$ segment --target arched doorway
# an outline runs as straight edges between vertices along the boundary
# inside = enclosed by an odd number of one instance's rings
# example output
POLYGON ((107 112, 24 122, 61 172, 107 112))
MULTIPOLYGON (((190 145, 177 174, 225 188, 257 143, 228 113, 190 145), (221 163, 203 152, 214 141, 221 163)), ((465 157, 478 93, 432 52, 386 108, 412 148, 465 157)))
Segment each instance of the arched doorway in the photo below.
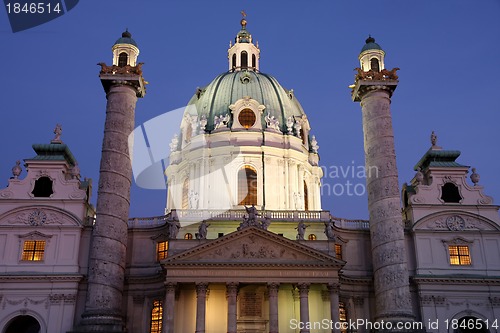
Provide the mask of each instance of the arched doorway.
POLYGON ((455 333, 489 333, 489 330, 487 328, 485 323, 481 319, 471 316, 467 316, 460 318, 458 321, 458 328, 453 331, 455 333))
POLYGON ((28 315, 22 315, 14 318, 7 327, 4 333, 40 333, 40 325, 37 320, 33 317, 28 315))

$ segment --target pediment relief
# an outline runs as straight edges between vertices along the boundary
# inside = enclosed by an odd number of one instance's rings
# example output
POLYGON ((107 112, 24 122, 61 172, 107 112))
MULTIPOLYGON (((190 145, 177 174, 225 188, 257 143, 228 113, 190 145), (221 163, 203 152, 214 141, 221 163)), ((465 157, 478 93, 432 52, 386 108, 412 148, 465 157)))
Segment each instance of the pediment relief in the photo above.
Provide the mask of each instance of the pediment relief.
POLYGON ((458 212, 444 215, 440 215, 431 217, 426 217, 422 220, 416 223, 413 228, 415 230, 434 230, 457 231, 491 230, 499 230, 500 228, 494 222, 478 216, 473 216, 458 212))
POLYGON ((297 242, 292 241, 267 231, 251 227, 230 234, 218 239, 186 251, 166 259, 163 263, 188 263, 193 262, 200 263, 204 262, 208 263, 212 262, 219 263, 241 263, 302 264, 325 264, 329 265, 336 264, 341 267, 342 262, 335 258, 297 242))
POLYGON ((8 212, 1 216, 0 217, 0 226, 33 226, 37 227, 50 226, 80 226, 81 224, 77 218, 67 212, 46 206, 33 206, 29 207, 25 207, 8 212))

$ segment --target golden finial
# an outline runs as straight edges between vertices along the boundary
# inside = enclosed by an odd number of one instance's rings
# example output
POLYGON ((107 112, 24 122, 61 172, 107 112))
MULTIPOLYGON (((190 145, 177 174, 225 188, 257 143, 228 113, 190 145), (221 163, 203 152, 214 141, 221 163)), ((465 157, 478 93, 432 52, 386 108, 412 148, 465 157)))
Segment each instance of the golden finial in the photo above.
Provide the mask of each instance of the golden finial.
POLYGON ((245 11, 243 9, 241 12, 242 17, 245 18, 247 15, 245 11))

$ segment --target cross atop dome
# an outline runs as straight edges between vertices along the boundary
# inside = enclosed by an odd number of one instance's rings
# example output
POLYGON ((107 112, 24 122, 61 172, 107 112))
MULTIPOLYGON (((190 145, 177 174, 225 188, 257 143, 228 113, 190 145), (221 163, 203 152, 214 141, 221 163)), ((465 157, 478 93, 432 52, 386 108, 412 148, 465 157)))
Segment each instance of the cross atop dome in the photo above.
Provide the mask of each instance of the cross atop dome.
POLYGON ((228 52, 229 66, 229 71, 252 70, 259 70, 259 64, 260 52, 259 48, 252 43, 252 35, 246 30, 247 24, 246 15, 245 11, 241 11, 242 17, 240 22, 241 26, 241 30, 236 34, 234 45, 230 45, 228 52))

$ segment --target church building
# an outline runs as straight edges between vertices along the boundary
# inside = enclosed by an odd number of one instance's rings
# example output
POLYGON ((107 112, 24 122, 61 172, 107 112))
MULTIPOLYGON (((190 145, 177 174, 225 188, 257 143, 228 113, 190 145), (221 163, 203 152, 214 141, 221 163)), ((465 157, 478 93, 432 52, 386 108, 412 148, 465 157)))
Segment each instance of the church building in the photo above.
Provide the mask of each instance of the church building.
POLYGON ((197 89, 184 111, 178 133, 172 136, 164 172, 167 179, 167 197, 164 217, 129 218, 132 173, 130 135, 135 128, 134 115, 137 100, 145 97, 147 69, 138 60, 140 49, 128 30, 112 46, 112 65, 101 63, 100 78, 107 101, 96 208, 90 204, 93 180, 81 178, 77 158, 63 141, 62 128, 57 124, 51 143, 33 145, 34 157, 15 162, 7 187, 0 191, 0 333, 220 333, 461 332, 498 332, 500 313, 500 219, 497 205, 484 192, 478 174, 457 151, 441 147, 436 133, 432 132, 427 153, 415 157, 415 176, 400 189, 390 107, 398 82, 397 68, 387 69, 384 51, 371 35, 362 45, 357 72, 350 88, 353 102, 360 104, 363 126, 369 221, 336 217, 321 207, 321 180, 323 176, 317 141, 307 115, 292 90, 284 88, 275 77, 260 71, 261 50, 250 34, 245 17, 228 51, 228 67, 204 87, 197 89))

